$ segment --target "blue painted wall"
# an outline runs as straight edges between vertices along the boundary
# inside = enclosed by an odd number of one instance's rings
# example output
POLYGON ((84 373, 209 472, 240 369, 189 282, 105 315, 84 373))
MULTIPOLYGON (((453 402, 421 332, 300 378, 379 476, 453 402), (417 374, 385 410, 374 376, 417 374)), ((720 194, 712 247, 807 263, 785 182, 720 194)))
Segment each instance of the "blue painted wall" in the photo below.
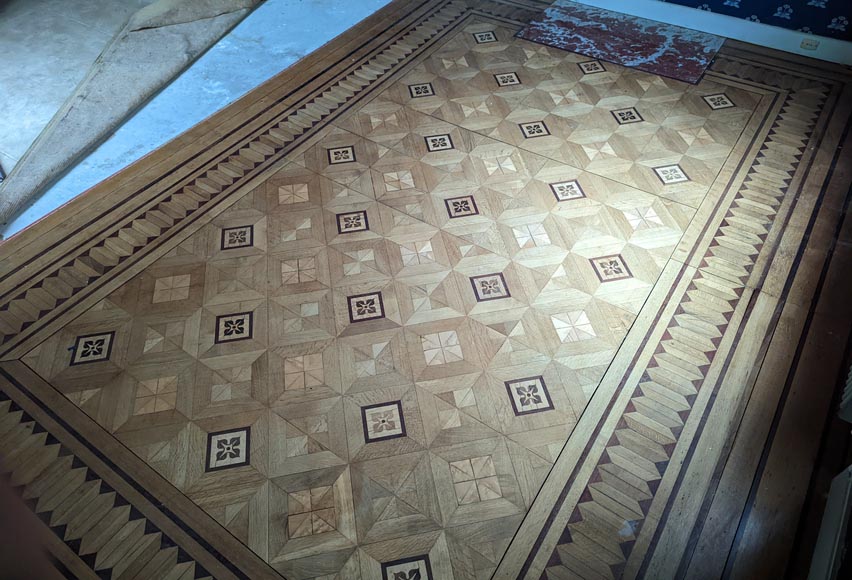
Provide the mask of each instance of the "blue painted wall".
POLYGON ((681 5, 799 31, 848 41, 852 41, 852 0, 661 0, 681 5))

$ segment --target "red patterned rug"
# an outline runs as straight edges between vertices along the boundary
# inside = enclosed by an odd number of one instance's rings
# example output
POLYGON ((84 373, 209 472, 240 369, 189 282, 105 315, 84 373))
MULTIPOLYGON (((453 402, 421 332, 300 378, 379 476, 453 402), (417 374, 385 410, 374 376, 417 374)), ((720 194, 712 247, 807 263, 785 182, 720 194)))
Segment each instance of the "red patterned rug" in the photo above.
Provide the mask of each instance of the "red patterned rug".
MULTIPOLYGON (((557 0, 539 20, 533 22, 517 35, 521 38, 585 55, 593 59, 607 61, 695 84, 699 81, 724 41, 723 37, 564 0, 557 0)), ((606 69, 599 63, 580 63, 585 73, 596 72, 593 68, 606 69)))

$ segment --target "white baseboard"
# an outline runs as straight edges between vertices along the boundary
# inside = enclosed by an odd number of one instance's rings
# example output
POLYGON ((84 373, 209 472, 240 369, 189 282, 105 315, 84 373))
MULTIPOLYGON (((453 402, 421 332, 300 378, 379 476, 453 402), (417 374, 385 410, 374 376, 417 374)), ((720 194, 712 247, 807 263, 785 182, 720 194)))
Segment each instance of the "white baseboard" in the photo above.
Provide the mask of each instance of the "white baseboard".
POLYGON ((693 29, 772 48, 823 60, 852 66, 852 43, 832 38, 804 33, 724 15, 655 0, 575 0, 580 3, 693 29), (799 47, 804 38, 819 40, 819 45, 816 50, 806 50, 799 47))

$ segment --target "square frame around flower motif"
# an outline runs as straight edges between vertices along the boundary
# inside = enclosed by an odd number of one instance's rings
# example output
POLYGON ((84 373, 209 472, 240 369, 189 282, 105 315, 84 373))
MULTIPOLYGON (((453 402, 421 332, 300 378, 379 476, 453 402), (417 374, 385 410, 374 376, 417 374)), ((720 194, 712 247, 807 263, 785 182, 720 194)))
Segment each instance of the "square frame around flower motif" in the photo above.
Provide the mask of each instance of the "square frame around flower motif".
POLYGON ((205 466, 205 472, 213 472, 250 465, 251 448, 251 427, 237 428, 208 433, 205 466))
POLYGON ((502 272, 489 274, 470 277, 470 280, 477 302, 481 302, 512 297, 502 272))
POLYGON ((253 312, 241 312, 232 314, 217 316, 215 322, 215 330, 214 343, 217 344, 234 342, 244 340, 250 340, 253 336, 253 312))
POLYGON ((362 294, 350 296, 346 298, 348 312, 350 323, 354 323, 385 318, 384 302, 381 292, 370 292, 362 294))
POLYGON ((607 282, 628 279, 633 277, 632 273, 622 256, 618 254, 602 256, 589 259, 596 274, 601 282, 607 282))
POLYGON ((401 401, 390 401, 361 407, 361 418, 365 443, 370 443, 403 437, 407 435, 401 401))
POLYGON ((506 389, 514 412, 516 416, 521 416, 555 409, 543 376, 535 376, 505 382, 506 389))
POLYGON ((115 340, 115 331, 91 334, 76 337, 69 366, 74 366, 104 361, 109 360, 115 340))

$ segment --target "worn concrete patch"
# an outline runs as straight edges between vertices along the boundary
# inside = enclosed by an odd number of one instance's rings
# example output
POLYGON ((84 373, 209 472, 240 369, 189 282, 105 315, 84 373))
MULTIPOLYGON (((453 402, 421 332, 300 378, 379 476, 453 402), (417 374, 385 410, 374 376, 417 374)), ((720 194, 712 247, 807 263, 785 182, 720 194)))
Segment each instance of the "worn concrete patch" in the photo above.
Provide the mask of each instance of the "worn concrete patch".
POLYGON ((244 18, 262 0, 159 0, 137 12, 97 59, 87 75, 0 185, 0 224, 5 224, 19 209, 46 189, 69 168, 91 151, 164 86, 184 70, 211 46, 244 18))

